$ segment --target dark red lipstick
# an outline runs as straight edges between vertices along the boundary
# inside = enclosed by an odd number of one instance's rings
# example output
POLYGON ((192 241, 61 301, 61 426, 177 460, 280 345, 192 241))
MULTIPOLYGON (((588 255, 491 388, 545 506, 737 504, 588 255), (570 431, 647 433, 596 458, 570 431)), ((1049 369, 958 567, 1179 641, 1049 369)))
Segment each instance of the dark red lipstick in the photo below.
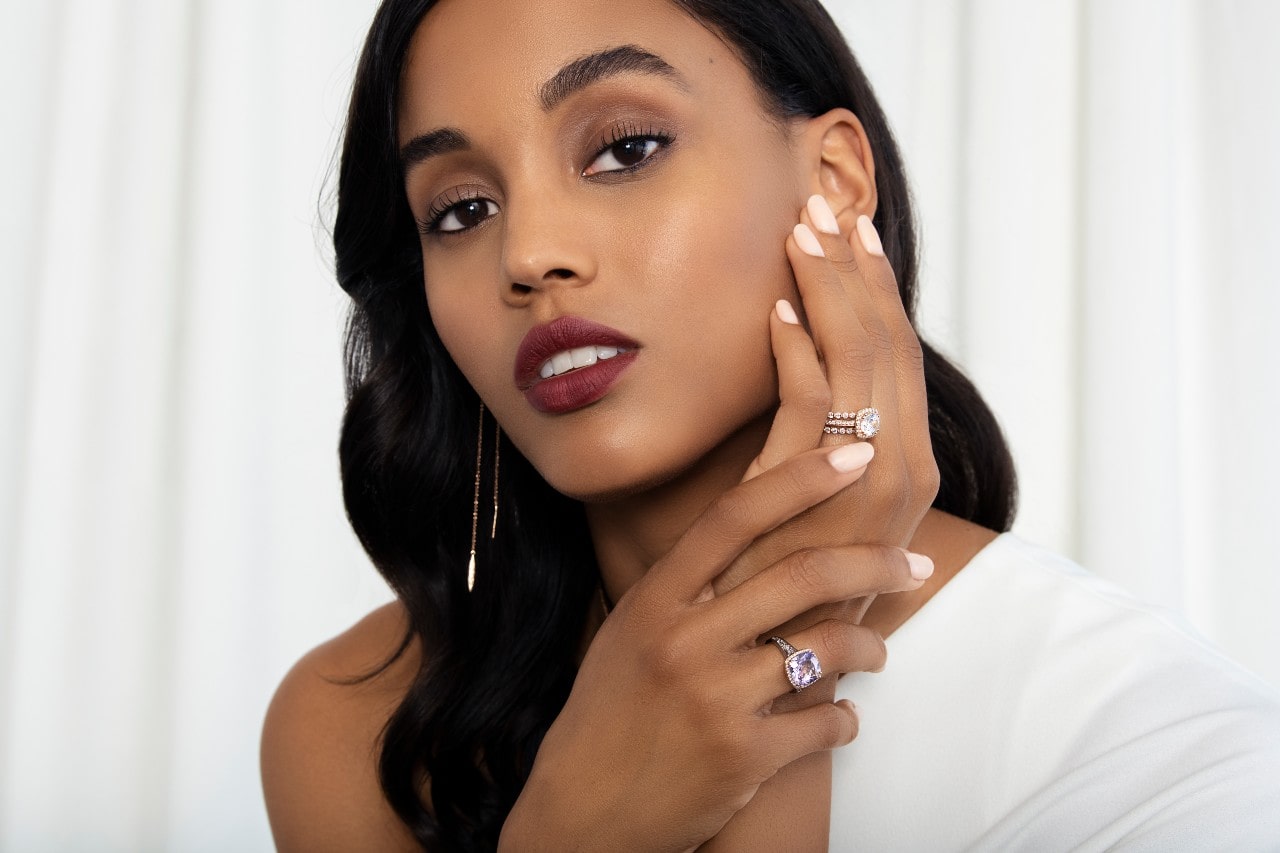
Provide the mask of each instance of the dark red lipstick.
POLYGON ((617 330, 580 317, 564 316, 530 330, 521 343, 515 361, 514 382, 535 409, 544 413, 563 414, 586 406, 604 397, 621 375, 635 361, 640 344, 617 330), (545 378, 541 375, 543 366, 551 359, 573 350, 581 350, 590 346, 619 350, 616 355, 545 378))

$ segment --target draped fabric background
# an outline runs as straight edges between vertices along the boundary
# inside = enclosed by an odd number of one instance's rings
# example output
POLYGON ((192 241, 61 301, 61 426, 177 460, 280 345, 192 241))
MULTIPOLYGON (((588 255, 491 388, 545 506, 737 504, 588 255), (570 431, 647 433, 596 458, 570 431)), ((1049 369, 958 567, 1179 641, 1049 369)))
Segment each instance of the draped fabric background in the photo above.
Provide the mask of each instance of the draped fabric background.
MULTIPOLYGON (((0 264, 0 850, 254 850, 271 846, 255 766, 260 718, 275 684, 298 655, 389 598, 342 517, 335 445, 342 403, 339 349, 343 298, 331 279, 320 204, 356 53, 374 0, 66 0, 8 5, 1 30, 0 264)), ((1280 6, 1265 0, 1005 0, 834 0, 829 4, 849 35, 897 127, 919 202, 925 250, 922 329, 967 367, 1005 424, 1021 471, 1023 502, 1017 530, 1176 610, 1254 670, 1280 684, 1275 480, 1280 458, 1270 430, 1280 414, 1270 331, 1279 323, 1280 91, 1274 53, 1280 6)))

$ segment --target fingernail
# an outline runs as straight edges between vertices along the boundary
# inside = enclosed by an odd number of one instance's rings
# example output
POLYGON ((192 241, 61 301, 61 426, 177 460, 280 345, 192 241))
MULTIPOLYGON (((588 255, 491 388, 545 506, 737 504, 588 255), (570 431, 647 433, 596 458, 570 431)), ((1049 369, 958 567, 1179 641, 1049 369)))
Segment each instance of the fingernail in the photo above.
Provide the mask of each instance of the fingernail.
POLYGON ((798 223, 793 230, 794 237, 801 250, 807 254, 816 257, 824 257, 825 253, 813 232, 804 223, 798 223))
POLYGON ((782 321, 789 324, 798 325, 799 321, 797 314, 789 302, 783 299, 776 302, 775 309, 777 314, 782 321))
POLYGON ((833 468, 840 473, 848 473, 866 466, 874 456, 874 450, 868 441, 839 446, 828 454, 828 459, 833 468))
POLYGON ((839 227, 835 216, 825 197, 819 194, 814 194, 807 200, 807 209, 811 219, 818 230, 827 234, 834 235, 839 233, 839 227))
POLYGON ((856 226, 862 243, 867 252, 874 255, 884 256, 884 250, 879 235, 870 218, 865 215, 859 216, 856 226))
POLYGON ((920 581, 928 579, 934 573, 934 563, 928 556, 921 554, 911 552, 907 552, 907 558, 911 575, 915 580, 920 581))

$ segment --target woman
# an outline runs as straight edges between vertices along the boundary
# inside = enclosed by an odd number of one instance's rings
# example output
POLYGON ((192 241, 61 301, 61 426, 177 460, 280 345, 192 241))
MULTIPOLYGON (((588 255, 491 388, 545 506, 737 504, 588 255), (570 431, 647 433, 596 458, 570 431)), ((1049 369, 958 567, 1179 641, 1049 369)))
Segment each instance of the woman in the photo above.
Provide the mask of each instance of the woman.
POLYGON ((1272 694, 1116 593, 1011 538, 1013 465, 992 416, 968 382, 912 332, 916 252, 909 198, 898 152, 868 85, 824 11, 807 0, 659 0, 621 5, 592 0, 387 0, 377 14, 358 71, 342 162, 335 238, 339 279, 354 301, 348 348, 349 405, 341 446, 346 503, 358 535, 399 599, 300 661, 275 697, 264 732, 263 772, 272 826, 281 849, 806 849, 1072 846, 1178 842, 1274 840, 1280 712, 1272 694))

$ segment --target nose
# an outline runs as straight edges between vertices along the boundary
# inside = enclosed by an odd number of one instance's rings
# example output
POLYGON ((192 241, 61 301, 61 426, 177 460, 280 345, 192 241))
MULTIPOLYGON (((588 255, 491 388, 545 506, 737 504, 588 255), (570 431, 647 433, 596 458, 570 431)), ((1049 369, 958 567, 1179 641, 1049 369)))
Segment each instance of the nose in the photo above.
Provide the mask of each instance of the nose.
POLYGON ((596 253, 585 213, 562 195, 549 195, 545 191, 540 194, 509 195, 504 213, 503 277, 503 299, 514 305, 525 304, 537 294, 558 286, 579 286, 593 281, 597 271, 596 253))

